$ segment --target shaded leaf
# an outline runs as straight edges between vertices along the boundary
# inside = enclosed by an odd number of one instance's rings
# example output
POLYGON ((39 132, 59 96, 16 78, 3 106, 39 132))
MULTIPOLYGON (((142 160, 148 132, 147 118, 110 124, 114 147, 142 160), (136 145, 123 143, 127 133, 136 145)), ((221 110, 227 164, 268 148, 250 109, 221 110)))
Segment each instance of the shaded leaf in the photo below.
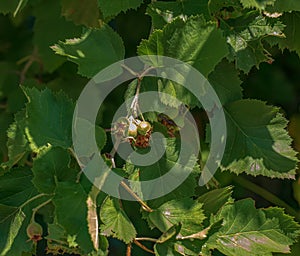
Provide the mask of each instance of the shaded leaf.
POLYGON ((150 221, 157 227, 160 231, 165 232, 172 226, 181 223, 182 226, 180 231, 181 235, 185 236, 190 235, 196 232, 198 232, 203 228, 201 224, 205 218, 202 208, 202 203, 195 203, 191 198, 186 198, 181 200, 172 200, 167 202, 162 205, 157 209, 150 213, 149 214, 150 221))
POLYGON ((99 20, 98 22, 99 16, 98 1, 96 0, 63 0, 61 1, 62 9, 62 15, 66 17, 67 20, 72 20, 75 24, 84 25, 88 27, 98 27, 99 25, 99 20))
POLYGON ((203 14, 206 19, 209 20, 210 16, 208 8, 208 0, 187 0, 185 1, 174 1, 170 2, 156 1, 148 5, 147 10, 147 14, 151 16, 153 25, 155 29, 160 29, 166 24, 172 22, 175 18, 179 17, 185 20, 187 16, 195 15, 199 14, 203 14))
POLYGON ((9 229, 8 233, 6 237, 7 238, 6 243, 0 254, 2 256, 6 255, 9 250, 10 250, 13 243, 22 225, 25 218, 24 213, 20 210, 18 208, 2 205, 0 205, 0 212, 2 216, 0 216, 1 221, 0 222, 1 230, 5 230, 5 228, 3 228, 3 224, 7 224, 9 225, 9 229))
POLYGON ((284 14, 281 18, 282 22, 287 25, 286 26, 284 30, 284 33, 286 37, 279 40, 278 41, 279 47, 282 49, 288 48, 291 51, 296 51, 299 57, 300 55, 300 31, 299 27, 300 19, 300 12, 293 12, 291 13, 284 13, 284 14))
POLYGON ((226 61, 222 61, 222 62, 218 64, 213 72, 209 75, 208 79, 210 83, 213 87, 217 94, 222 105, 223 105, 229 102, 242 99, 242 89, 240 85, 242 82, 239 77, 239 75, 238 70, 235 69, 233 64, 229 63, 226 61))
POLYGON ((296 238, 299 237, 300 233, 300 226, 294 219, 294 218, 286 214, 285 214, 283 209, 278 207, 270 207, 263 210, 266 216, 266 217, 270 219, 275 218, 279 220, 280 229, 284 232, 284 234, 295 241, 296 241, 296 238))
POLYGON ((129 9, 135 9, 141 5, 143 1, 141 0, 108 0, 110 1, 104 0, 98 0, 99 4, 99 6, 104 17, 107 18, 113 16, 115 16, 121 12, 125 12, 129 9))
POLYGON ((284 37, 283 33, 284 25, 278 20, 272 22, 268 19, 260 14, 259 12, 253 11, 248 12, 244 11, 243 15, 234 18, 221 20, 220 26, 223 31, 229 45, 230 54, 228 58, 231 60, 235 60, 236 67, 247 73, 254 66, 258 67, 261 62, 271 61, 273 59, 264 48, 261 40, 267 37, 284 37))
POLYGON ((206 216, 210 216, 211 214, 215 214, 220 210, 222 206, 226 204, 231 197, 233 188, 232 186, 228 186, 228 187, 217 189, 211 190, 197 198, 198 202, 202 203, 202 207, 204 212, 206 216))
POLYGON ((68 235, 75 236, 74 242, 78 243, 79 247, 82 252, 87 253, 93 251, 93 246, 89 232, 87 219, 88 213, 87 201, 88 195, 85 190, 80 183, 61 182, 57 182, 56 186, 55 195, 53 202, 55 206, 55 212, 57 219, 58 224, 62 226, 66 231, 68 235), (72 209, 72 211, 69 210, 72 209))
POLYGON ((42 193, 52 193, 55 191, 57 182, 66 181, 76 181, 77 171, 73 169, 69 168, 70 161, 70 157, 68 152, 61 148, 57 147, 53 148, 46 148, 40 151, 37 157, 34 159, 32 171, 33 171, 34 177, 32 181, 36 188, 42 193))
POLYGON ((34 11, 34 15, 36 16, 36 20, 34 24, 34 37, 33 39, 35 44, 38 48, 39 54, 43 62, 43 66, 47 71, 52 72, 60 66, 64 61, 62 57, 54 55, 52 50, 51 52, 50 46, 54 44, 59 40, 62 40, 66 38, 71 38, 80 35, 81 31, 80 27, 74 25, 74 23, 66 21, 61 15, 61 9, 58 1, 46 0, 35 6, 34 11))
POLYGON ((26 111, 27 115, 26 122, 27 127, 26 134, 30 143, 30 147, 35 151, 44 146, 50 144, 53 146, 59 146, 65 148, 72 146, 72 138, 71 134, 72 120, 74 108, 74 104, 63 92, 53 93, 47 88, 41 91, 34 88, 23 87, 23 90, 29 102, 26 105, 26 111))
POLYGON ((21 1, 19 0, 11 0, 9 1, 0 1, 0 13, 6 14, 11 12, 11 13, 15 11, 17 7, 19 2, 21 1))
POLYGON ((262 9, 261 10, 265 9, 267 5, 273 5, 276 0, 240 0, 244 8, 250 8, 254 7, 258 9, 262 9))
POLYGON ((78 65, 78 73, 83 76, 90 78, 95 75, 104 68, 122 59, 123 59, 125 52, 122 40, 120 36, 115 32, 108 25, 104 25, 98 29, 92 29, 88 30, 79 38, 69 39, 64 42, 59 42, 52 47, 56 54, 61 55, 67 57, 71 61, 78 65))
MULTIPOLYGON (((155 208, 167 201, 174 199, 178 200, 184 198, 194 195, 194 189, 196 188, 197 184, 196 178, 200 171, 199 167, 196 162, 197 160, 195 156, 189 151, 187 146, 183 148, 187 149, 181 156, 180 162, 179 160, 180 142, 173 138, 166 138, 166 150, 164 155, 159 160, 160 153, 161 149, 155 148, 162 146, 153 142, 153 146, 154 156, 159 159, 154 163, 147 166, 132 165, 129 160, 127 163, 126 172, 131 171, 129 179, 135 181, 139 181, 152 180, 156 178, 161 177, 172 169, 172 175, 169 181, 164 183, 160 182, 154 186, 142 187, 137 184, 131 183, 133 191, 142 197, 145 192, 149 195, 156 194, 159 190, 161 194, 165 196, 149 201, 149 205, 155 208), (172 185, 173 188, 173 181, 180 179, 180 178, 184 172, 189 176, 171 192, 167 193, 172 185)), ((190 143, 186 141, 180 143, 190 143)), ((143 153, 141 149, 139 153, 143 153)))
POLYGON ((255 100, 240 100, 225 106, 227 126, 227 139, 225 152, 222 161, 222 168, 238 174, 244 172, 253 176, 262 175, 274 178, 294 178, 297 162, 296 153, 291 147, 291 139, 285 129, 288 121, 283 117, 278 108, 272 106, 268 106, 263 102, 255 100))
POLYGON ((25 134, 26 120, 25 121, 26 115, 25 109, 16 113, 14 119, 14 123, 12 123, 7 131, 7 138, 8 136, 7 144, 9 161, 4 164, 10 168, 21 160, 30 150, 29 144, 25 134))
POLYGON ((26 231, 26 229, 32 218, 32 209, 51 198, 50 196, 38 194, 38 192, 31 182, 32 177, 32 173, 30 169, 26 167, 21 167, 17 168, 13 168, 8 172, 0 177, 0 228, 1 232, 0 239, 0 255, 11 256, 22 255, 22 252, 31 252, 33 247, 33 243, 28 241, 28 237, 26 231))
POLYGON ((296 11, 300 11, 300 3, 299 1, 291 0, 276 0, 273 6, 268 6, 267 10, 270 12, 280 12, 278 13, 285 12, 296 11))
POLYGON ((97 152, 94 152, 93 147, 86 142, 90 140, 90 138, 96 137, 95 138, 99 152, 105 146, 107 138, 105 130, 102 128, 93 124, 86 120, 81 118, 77 118, 76 121, 76 125, 73 134, 73 142, 75 146, 76 144, 76 154, 79 156, 91 157, 97 152))
POLYGON ((137 233, 133 225, 123 209, 120 206, 120 204, 117 199, 112 199, 107 197, 103 203, 100 210, 100 218, 103 223, 101 226, 101 231, 103 235, 108 236, 112 236, 121 240, 127 243, 131 242, 135 238, 137 233))
POLYGON ((27 201, 28 199, 37 194, 37 192, 35 188, 31 182, 33 175, 31 171, 28 167, 16 167, 18 168, 13 168, 8 172, 1 176, 0 177, 0 203, 3 204, 16 207, 21 205, 27 201))
POLYGON ((176 237, 180 230, 180 225, 175 225, 177 226, 173 226, 164 233, 161 236, 158 240, 154 247, 155 255, 162 256, 168 255, 169 256, 180 256, 181 254, 176 251, 175 247, 176 237))

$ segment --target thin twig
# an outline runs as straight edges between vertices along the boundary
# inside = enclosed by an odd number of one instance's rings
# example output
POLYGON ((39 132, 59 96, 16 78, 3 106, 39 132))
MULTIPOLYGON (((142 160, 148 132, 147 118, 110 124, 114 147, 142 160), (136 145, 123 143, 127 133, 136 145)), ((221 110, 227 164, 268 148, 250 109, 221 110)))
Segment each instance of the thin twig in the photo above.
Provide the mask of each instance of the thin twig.
POLYGON ((127 256, 131 256, 131 244, 130 242, 127 246, 126 255, 127 256))
POLYGON ((35 61, 38 61, 39 63, 39 60, 37 56, 37 48, 36 46, 33 50, 33 52, 30 56, 26 56, 25 58, 20 60, 19 62, 23 61, 24 59, 27 60, 27 61, 24 67, 20 73, 20 84, 21 84, 25 81, 26 77, 26 74, 31 66, 35 61))
POLYGON ((33 163, 28 160, 26 160, 25 163, 27 166, 32 167, 33 167, 33 163))
POLYGON ((139 242, 135 239, 134 238, 134 243, 142 249, 150 253, 155 254, 155 252, 149 249, 145 246, 139 242))
POLYGON ((7 104, 0 104, 0 109, 6 109, 7 108, 7 104))

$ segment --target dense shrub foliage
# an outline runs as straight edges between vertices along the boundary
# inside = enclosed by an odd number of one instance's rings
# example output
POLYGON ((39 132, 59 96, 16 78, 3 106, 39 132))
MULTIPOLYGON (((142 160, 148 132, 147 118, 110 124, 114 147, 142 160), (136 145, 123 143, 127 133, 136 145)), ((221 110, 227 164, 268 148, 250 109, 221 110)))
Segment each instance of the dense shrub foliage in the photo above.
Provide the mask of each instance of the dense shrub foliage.
POLYGON ((300 210, 300 181, 297 176, 298 156, 300 149, 300 92, 299 81, 300 61, 300 0, 188 0, 166 1, 114 0, 1 0, 0 5, 0 143, 0 155, 2 162, 0 169, 0 255, 126 255, 199 255, 266 256, 288 253, 299 256, 300 210), (154 78, 139 77, 120 86, 111 93, 99 110, 96 127, 92 126, 91 132, 96 134, 98 147, 106 161, 119 175, 132 180, 149 180, 166 173, 177 161, 180 149, 179 127, 171 121, 181 114, 178 104, 161 98, 161 104, 169 108, 174 115, 168 117, 152 112, 138 117, 149 121, 143 127, 131 128, 128 141, 139 154, 148 148, 152 130, 162 132, 166 139, 166 154, 156 163, 149 166, 136 166, 111 153, 112 146, 110 129, 113 113, 124 100, 140 92, 155 91, 170 94, 186 105, 197 121, 202 151, 196 156, 197 162, 188 178, 172 192, 162 197, 144 202, 141 198, 143 191, 123 182, 123 186, 137 201, 118 200, 96 189, 81 171, 80 164, 74 152, 72 140, 72 119, 76 100, 89 79, 114 62, 136 55, 160 55, 175 58, 191 65, 203 74, 214 88, 223 106, 227 127, 227 140, 224 157, 214 178, 206 186, 198 187, 198 180, 209 152, 210 130, 207 117, 200 104, 189 91, 172 81, 154 78))

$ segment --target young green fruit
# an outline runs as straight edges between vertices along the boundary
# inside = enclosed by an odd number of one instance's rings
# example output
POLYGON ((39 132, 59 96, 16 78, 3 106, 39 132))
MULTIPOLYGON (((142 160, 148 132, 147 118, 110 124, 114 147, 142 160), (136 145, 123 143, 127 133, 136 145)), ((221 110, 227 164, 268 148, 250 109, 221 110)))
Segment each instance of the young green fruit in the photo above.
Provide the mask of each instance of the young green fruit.
POLYGON ((27 232, 27 234, 30 239, 31 240, 36 242, 42 239, 43 230, 41 225, 35 222, 31 222, 28 226, 26 230, 27 232))
POLYGON ((133 137, 135 138, 137 135, 137 126, 135 124, 131 123, 130 122, 128 129, 128 136, 133 137))
POLYGON ((146 121, 141 121, 143 122, 140 122, 137 128, 138 133, 142 135, 146 135, 150 130, 151 129, 151 125, 150 123, 146 121))

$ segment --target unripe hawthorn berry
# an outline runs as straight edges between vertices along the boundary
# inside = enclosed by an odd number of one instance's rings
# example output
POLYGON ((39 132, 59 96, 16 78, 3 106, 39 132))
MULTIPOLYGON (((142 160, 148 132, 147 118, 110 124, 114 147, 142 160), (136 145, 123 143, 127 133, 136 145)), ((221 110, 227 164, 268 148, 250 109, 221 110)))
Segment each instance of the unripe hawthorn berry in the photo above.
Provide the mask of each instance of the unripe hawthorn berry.
POLYGON ((128 129, 128 136, 133 137, 135 138, 137 135, 137 127, 134 123, 130 123, 128 129))
POLYGON ((36 242, 42 239, 43 230, 41 225, 35 222, 31 222, 28 226, 26 230, 27 232, 27 234, 30 239, 31 240, 35 242, 36 242))
POLYGON ((141 121, 143 122, 140 122, 137 128, 138 133, 142 135, 146 135, 150 130, 151 129, 151 125, 150 123, 146 121, 141 121))

